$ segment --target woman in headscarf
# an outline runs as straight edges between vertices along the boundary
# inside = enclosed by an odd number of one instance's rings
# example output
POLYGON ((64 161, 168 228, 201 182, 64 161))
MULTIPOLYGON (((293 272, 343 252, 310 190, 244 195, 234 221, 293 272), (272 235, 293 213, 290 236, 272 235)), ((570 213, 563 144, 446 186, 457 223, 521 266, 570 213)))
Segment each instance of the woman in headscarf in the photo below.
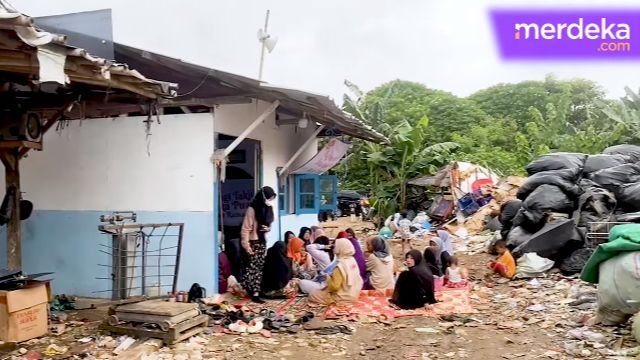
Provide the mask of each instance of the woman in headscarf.
POLYGON ((304 241, 305 245, 305 246, 311 243, 311 235, 312 233, 310 228, 306 227, 302 227, 300 230, 299 235, 298 237, 304 241))
POLYGON ((441 273, 445 275, 451 256, 451 254, 445 249, 445 245, 440 237, 432 236, 430 240, 430 247, 433 252, 435 256, 437 265, 441 273))
POLYGON ((344 238, 349 240, 353 246, 355 251, 354 258, 357 262, 361 277, 363 281, 363 289, 369 289, 368 283, 367 276, 366 262, 364 254, 362 250, 359 242, 357 238, 346 231, 342 231, 338 233, 337 238, 344 238))
POLYGON ((423 256, 425 263, 426 267, 427 266, 434 276, 443 276, 434 252, 434 248, 432 247, 427 247, 424 251, 423 256))
POLYGON ((324 289, 312 291, 309 296, 309 301, 326 305, 336 304, 340 305, 354 303, 358 298, 363 285, 363 282, 359 272, 358 266, 353 256, 355 253, 353 246, 349 240, 342 238, 335 240, 334 253, 336 260, 336 267, 327 280, 326 286, 324 289))
POLYGON ((447 252, 450 256, 454 256, 454 250, 452 241, 451 236, 447 231, 443 230, 438 230, 437 233, 438 236, 442 242, 443 248, 443 250, 447 252))
POLYGON ((311 229, 311 236, 310 243, 314 243, 316 239, 322 236, 326 236, 325 232, 324 231, 321 227, 316 226, 312 226, 311 229))
POLYGON ((310 279, 315 276, 315 272, 313 272, 313 265, 311 257, 307 253, 304 249, 304 241, 297 237, 293 237, 289 242, 287 246, 287 256, 293 261, 293 265, 294 277, 302 279, 310 279))
POLYGON ((289 241, 296 236, 295 235, 292 231, 286 231, 284 235, 284 241, 285 245, 288 245, 289 241))
POLYGON ((368 278, 368 282, 373 289, 378 290, 384 290, 394 288, 395 281, 394 276, 394 263, 393 258, 390 253, 388 244, 379 236, 372 236, 367 238, 366 243, 368 255, 366 259, 366 266, 368 278))
POLYGON ((332 259, 331 255, 333 254, 331 250, 330 240, 325 236, 320 236, 314 243, 306 245, 306 249, 308 253, 312 258, 316 268, 319 270, 323 270, 331 263, 332 259))
POLYGON ((277 241, 267 252, 264 265, 264 274, 261 285, 262 291, 267 298, 285 298, 283 291, 289 282, 293 277, 292 261, 287 255, 287 249, 283 241, 277 241))
POLYGON ((259 296, 262 281, 265 258, 266 246, 266 235, 270 230, 270 226, 274 220, 273 203, 276 197, 275 191, 270 187, 266 186, 259 190, 247 209, 241 228, 241 244, 245 252, 245 260, 243 265, 243 269, 241 282, 243 287, 252 298, 252 302, 261 303, 265 303, 259 296))
POLYGON ((433 275, 426 265, 424 264, 422 255, 419 251, 414 249, 409 251, 405 257, 405 264, 409 269, 401 273, 396 282, 393 295, 389 302, 403 309, 414 309, 422 307, 426 304, 433 304, 437 302, 435 298, 434 289, 434 280, 433 275))

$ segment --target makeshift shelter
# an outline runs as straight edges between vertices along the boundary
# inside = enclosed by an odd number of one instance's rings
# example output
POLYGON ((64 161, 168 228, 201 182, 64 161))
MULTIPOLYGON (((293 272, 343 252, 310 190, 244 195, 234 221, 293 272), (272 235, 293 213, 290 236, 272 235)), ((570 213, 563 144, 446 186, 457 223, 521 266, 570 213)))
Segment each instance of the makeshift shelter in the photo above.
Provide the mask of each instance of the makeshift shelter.
POLYGON ((0 0, 0 136, 0 157, 5 168, 6 192, 9 196, 7 232, 7 267, 16 270, 22 269, 20 210, 20 160, 32 149, 43 150, 43 135, 61 119, 86 118, 118 115, 122 113, 122 108, 152 108, 158 99, 173 97, 177 88, 175 84, 151 80, 124 64, 93 56, 83 49, 67 45, 65 36, 44 31, 33 25, 33 19, 18 12, 5 2, 0 0))

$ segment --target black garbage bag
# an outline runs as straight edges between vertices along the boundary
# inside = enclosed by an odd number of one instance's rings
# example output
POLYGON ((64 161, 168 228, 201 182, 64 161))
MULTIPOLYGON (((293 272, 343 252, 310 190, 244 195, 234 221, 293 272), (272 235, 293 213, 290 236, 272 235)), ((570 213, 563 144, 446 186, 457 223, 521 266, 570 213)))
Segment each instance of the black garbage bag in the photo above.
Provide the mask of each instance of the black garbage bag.
POLYGON ((634 160, 631 156, 627 155, 619 154, 604 154, 600 155, 590 155, 587 159, 584 166, 584 170, 583 170, 585 174, 590 174, 600 170, 609 168, 629 163, 634 162, 634 160))
POLYGON ((583 169, 587 156, 586 154, 574 153, 558 152, 544 155, 533 161, 526 167, 527 174, 532 175, 544 171, 567 169, 583 169))
POLYGON ((591 256, 593 254, 594 250, 590 248, 581 248, 576 250, 569 256, 560 262, 559 269, 563 275, 568 276, 580 273, 584 267, 586 263, 591 256))
POLYGON ((625 184, 640 182, 640 165, 634 163, 630 164, 619 165, 612 168, 604 169, 591 174, 590 179, 602 187, 614 193, 616 193, 619 187, 625 184))
POLYGON ((511 200, 505 203, 501 206, 500 213, 498 219, 502 225, 501 233, 502 239, 506 239, 509 232, 513 227, 513 220, 521 208, 522 202, 521 200, 515 199, 516 200, 511 200))
MULTIPOLYGON (((522 205, 522 216, 526 219, 524 223, 528 223, 532 225, 537 225, 539 230, 543 225, 546 213, 553 212, 562 213, 572 215, 574 208, 574 204, 560 188, 554 185, 545 184, 540 186, 529 195, 522 205)), ((527 230, 533 230, 530 226, 527 230)))
POLYGON ((573 220, 559 220, 545 224, 539 231, 531 235, 527 241, 517 246, 512 252, 515 257, 519 257, 527 253, 533 252, 542 257, 547 258, 553 258, 562 251, 566 245, 572 242, 578 242, 582 240, 581 236, 577 229, 573 220))
POLYGON ((575 168, 573 169, 566 169, 546 171, 539 172, 527 178, 523 185, 518 189, 517 196, 518 199, 524 200, 536 189, 541 185, 546 184, 558 186, 560 188, 571 198, 576 198, 580 196, 582 192, 581 188, 576 183, 581 173, 581 169, 575 168))
POLYGON ((614 194, 600 187, 595 183, 589 180, 584 179, 579 183, 584 192, 578 200, 578 206, 574 215, 574 220, 580 227, 587 227, 589 222, 597 222, 610 221, 617 206, 617 202, 614 194))
POLYGON ((511 230, 506 238, 507 248, 511 250, 511 251, 517 247, 527 242, 531 237, 534 234, 530 232, 519 226, 512 228, 511 230))
POLYGON ((616 197, 620 206, 626 211, 631 212, 640 211, 640 182, 635 183, 627 184, 619 186, 616 197))
POLYGON ((603 152, 603 154, 611 155, 615 155, 617 154, 622 155, 626 155, 632 157, 634 161, 640 161, 640 146, 636 145, 624 144, 620 144, 622 145, 617 145, 606 148, 603 152))
POLYGON ((486 221, 485 229, 492 231, 498 231, 502 230, 502 224, 497 216, 495 217, 487 216, 486 221))
POLYGON ((623 222, 640 223, 640 210, 639 212, 627 213, 622 213, 616 214, 614 215, 617 222, 623 222))

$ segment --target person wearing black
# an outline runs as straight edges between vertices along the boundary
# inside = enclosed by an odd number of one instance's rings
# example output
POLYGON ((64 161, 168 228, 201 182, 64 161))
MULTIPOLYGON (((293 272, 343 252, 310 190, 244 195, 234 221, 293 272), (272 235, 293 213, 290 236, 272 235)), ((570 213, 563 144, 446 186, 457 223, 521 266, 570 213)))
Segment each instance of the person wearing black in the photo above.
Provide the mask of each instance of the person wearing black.
POLYGON ((436 256, 431 247, 428 247, 424 249, 423 257, 426 265, 432 273, 432 275, 437 276, 443 276, 441 269, 438 265, 438 260, 437 262, 436 256))
POLYGON ((267 298, 284 298, 283 290, 293 277, 293 272, 292 261, 287 255, 287 247, 283 241, 277 241, 272 247, 268 249, 265 260, 264 267, 264 275, 262 279, 262 291, 267 298))
POLYGON ((274 220, 273 202, 276 197, 275 191, 270 187, 266 186, 261 189, 257 193, 247 209, 241 229, 241 244, 245 253, 241 283, 245 291, 252 297, 252 301, 258 303, 265 303, 259 296, 263 275, 266 247, 266 234, 270 231, 270 227, 274 220))
POLYGON ((437 302, 435 298, 433 274, 425 264, 422 254, 415 249, 408 252, 405 257, 405 264, 409 269, 401 273, 396 282, 393 295, 390 302, 402 309, 414 309, 422 307, 426 304, 433 304, 437 302))

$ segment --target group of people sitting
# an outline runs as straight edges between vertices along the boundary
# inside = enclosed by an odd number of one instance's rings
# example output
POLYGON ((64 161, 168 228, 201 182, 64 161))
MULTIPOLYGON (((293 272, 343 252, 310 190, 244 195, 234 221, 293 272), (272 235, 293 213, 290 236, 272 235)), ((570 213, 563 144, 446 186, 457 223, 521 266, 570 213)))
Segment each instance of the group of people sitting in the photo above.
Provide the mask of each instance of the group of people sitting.
MULTIPOLYGON (((283 298, 293 296, 299 292, 308 294, 309 301, 324 305, 353 303, 358 299, 361 290, 377 290, 385 292, 394 289, 389 303, 404 309, 413 309, 436 303, 434 292, 440 287, 466 287, 468 280, 467 270, 459 265, 455 256, 451 236, 446 230, 440 230, 429 236, 429 245, 423 252, 413 249, 406 253, 404 261, 407 270, 401 271, 396 267, 388 242, 380 236, 369 236, 364 243, 364 251, 354 231, 350 229, 340 232, 334 240, 328 238, 321 227, 302 228, 297 236, 292 232, 287 232, 282 240, 275 242, 267 251, 265 233, 270 230, 273 214, 270 203, 275 199, 275 192, 266 186, 256 196, 247 211, 243 224, 241 241, 244 252, 241 280, 239 284, 253 302, 263 303, 262 298, 283 298)), ((503 257, 510 256, 502 251, 501 258, 489 265, 494 271, 508 277, 511 271, 511 264, 504 265, 503 257)))

